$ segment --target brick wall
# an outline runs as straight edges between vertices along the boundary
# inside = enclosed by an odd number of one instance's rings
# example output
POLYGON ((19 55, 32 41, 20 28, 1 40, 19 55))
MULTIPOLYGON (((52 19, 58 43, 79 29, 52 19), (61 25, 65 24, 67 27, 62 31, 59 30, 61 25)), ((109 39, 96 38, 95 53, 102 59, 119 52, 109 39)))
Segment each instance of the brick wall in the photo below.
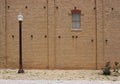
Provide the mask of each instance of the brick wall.
POLYGON ((96 67, 96 38, 95 15, 95 9, 94 11, 95 4, 94 0, 89 1, 87 0, 78 0, 74 1, 64 0, 56 0, 56 6, 58 6, 58 9, 55 9, 56 19, 56 67, 59 68, 88 68, 95 69, 96 67), (71 10, 75 9, 73 8, 75 7, 80 10, 81 10, 81 23, 80 30, 77 31, 73 30, 72 29, 72 20, 71 22, 72 17, 71 10), (58 38, 58 36, 61 36, 61 38, 58 38), (74 39, 73 37, 74 35, 74 39), (79 38, 76 38, 77 37, 79 38))
POLYGON ((120 1, 118 0, 104 0, 103 5, 104 8, 103 13, 104 19, 103 17, 104 23, 104 53, 105 51, 104 55, 104 59, 105 63, 106 61, 110 61, 113 65, 115 61, 118 61, 119 63, 120 59, 120 50, 119 52, 120 46, 120 23, 119 25, 120 21, 120 5, 119 7, 120 1))
POLYGON ((97 51, 96 49, 97 53, 97 60, 96 58, 97 62, 97 67, 99 70, 102 66, 103 68, 104 62, 104 42, 103 37, 104 39, 104 33, 103 35, 104 30, 103 23, 104 25, 103 14, 103 0, 96 0, 96 13, 97 23, 96 27, 97 25, 97 32, 96 30, 97 36, 97 51))
POLYGON ((25 68, 48 68, 48 39, 47 37, 48 31, 47 27, 48 23, 47 18, 48 20, 47 11, 48 11, 47 6, 47 1, 45 0, 31 0, 27 1, 23 0, 19 1, 20 0, 13 1, 15 0, 7 0, 7 6, 10 6, 10 8, 6 9, 7 11, 7 62, 8 68, 17 68, 19 64, 18 65, 19 53, 19 29, 18 25, 17 16, 20 12, 22 13, 24 17, 22 30, 23 36, 23 49, 22 47, 23 53, 22 51, 23 59, 23 64, 25 68))
POLYGON ((23 64, 24 68, 46 69, 50 68, 51 69, 59 68, 57 69, 94 69, 98 68, 99 69, 103 66, 105 62, 110 61, 113 63, 115 61, 119 61, 120 57, 119 48, 120 50, 119 42, 120 44, 119 36, 120 38, 119 31, 120 13, 119 9, 120 9, 119 5, 120 1, 118 0, 77 0, 73 1, 67 0, 15 0, 0 0, 0 68, 18 68, 19 62, 18 63, 19 57, 19 27, 17 19, 17 15, 21 12, 24 16, 22 32, 23 32, 23 41, 22 39, 23 45, 23 64), (72 15, 70 11, 74 9, 75 6, 76 8, 81 10, 81 30, 77 31, 72 30, 72 15))
POLYGON ((6 53, 5 46, 5 38, 6 40, 5 35, 6 37, 5 32, 5 1, 4 0, 0 0, 0 68, 5 68, 6 66, 6 55, 5 51, 6 53))

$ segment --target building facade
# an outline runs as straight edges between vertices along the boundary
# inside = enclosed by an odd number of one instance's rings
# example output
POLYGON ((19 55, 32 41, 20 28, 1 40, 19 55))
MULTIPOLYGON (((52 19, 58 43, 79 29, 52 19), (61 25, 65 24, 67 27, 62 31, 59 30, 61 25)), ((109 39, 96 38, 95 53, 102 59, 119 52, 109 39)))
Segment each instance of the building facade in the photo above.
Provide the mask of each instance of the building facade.
POLYGON ((120 25, 120 0, 0 0, 0 68, 18 68, 19 64, 19 24, 17 19, 17 15, 21 12, 24 17, 22 31, 23 38, 22 39, 22 43, 23 67, 27 69, 99 69, 103 67, 106 62, 110 61, 112 66, 115 61, 120 61, 120 25))

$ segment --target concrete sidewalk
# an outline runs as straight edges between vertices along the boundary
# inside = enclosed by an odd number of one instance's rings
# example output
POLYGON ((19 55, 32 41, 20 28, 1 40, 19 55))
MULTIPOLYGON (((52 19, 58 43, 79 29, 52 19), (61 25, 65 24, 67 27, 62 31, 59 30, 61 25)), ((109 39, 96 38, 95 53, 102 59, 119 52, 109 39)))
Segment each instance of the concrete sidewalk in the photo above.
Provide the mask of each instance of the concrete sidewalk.
POLYGON ((0 84, 120 84, 120 81, 94 81, 80 80, 0 80, 0 84))

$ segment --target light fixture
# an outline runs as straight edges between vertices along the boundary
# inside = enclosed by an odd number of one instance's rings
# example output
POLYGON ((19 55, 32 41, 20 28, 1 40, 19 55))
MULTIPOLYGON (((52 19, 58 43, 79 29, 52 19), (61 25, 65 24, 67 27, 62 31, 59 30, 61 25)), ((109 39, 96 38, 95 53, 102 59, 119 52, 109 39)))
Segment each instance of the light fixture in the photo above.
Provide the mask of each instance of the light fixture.
POLYGON ((23 15, 20 13, 18 16, 18 21, 23 21, 23 15))

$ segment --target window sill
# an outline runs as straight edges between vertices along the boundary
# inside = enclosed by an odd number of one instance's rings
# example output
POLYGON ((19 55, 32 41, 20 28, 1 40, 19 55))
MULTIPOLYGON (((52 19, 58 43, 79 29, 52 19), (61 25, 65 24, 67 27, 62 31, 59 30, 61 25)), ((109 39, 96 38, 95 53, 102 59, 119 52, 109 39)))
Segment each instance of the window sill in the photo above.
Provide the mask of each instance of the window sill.
POLYGON ((71 32, 81 32, 83 30, 81 29, 71 29, 71 32))

